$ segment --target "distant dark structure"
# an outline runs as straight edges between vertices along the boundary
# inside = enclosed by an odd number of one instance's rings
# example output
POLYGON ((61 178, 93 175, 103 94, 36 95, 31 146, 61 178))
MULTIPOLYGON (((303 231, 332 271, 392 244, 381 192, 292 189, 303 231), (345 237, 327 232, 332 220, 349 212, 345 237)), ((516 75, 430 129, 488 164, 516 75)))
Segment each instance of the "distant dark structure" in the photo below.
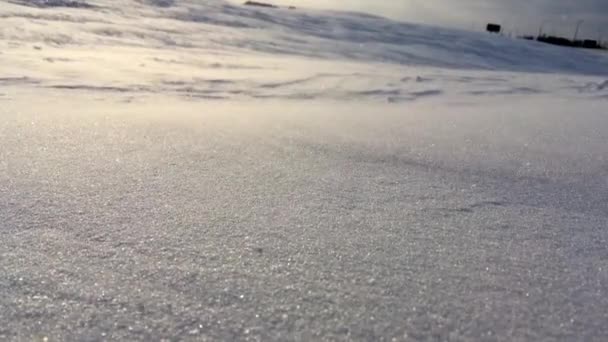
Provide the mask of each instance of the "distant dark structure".
POLYGON ((250 6, 264 7, 269 8, 275 8, 279 7, 271 4, 255 1, 247 1, 243 4, 245 5, 250 6))
POLYGON ((546 36, 542 35, 544 36, 540 36, 536 39, 540 42, 542 42, 555 45, 573 47, 575 46, 574 42, 568 39, 563 37, 551 36, 546 36))
POLYGON ((547 36, 544 35, 537 37, 537 41, 546 43, 554 45, 570 47, 578 48, 595 49, 601 49, 603 48, 599 41, 595 40, 588 39, 584 40, 571 40, 563 37, 551 36, 547 36))
POLYGON ((493 33, 500 33, 502 28, 501 29, 501 25, 489 23, 486 28, 488 32, 493 33))
MULTIPOLYGON (((567 38, 558 36, 548 36, 543 33, 543 27, 548 21, 546 20, 541 23, 538 34, 536 38, 537 41, 554 45, 577 48, 594 49, 608 49, 608 46, 604 46, 600 40, 588 39, 578 39, 579 34, 581 26, 586 20, 578 20, 576 24, 576 28, 572 39, 567 38)), ((527 40, 527 37, 523 38, 527 40)))
POLYGON ((584 48, 595 49, 601 48, 600 43, 596 40, 591 40, 587 39, 583 41, 583 46, 584 48))

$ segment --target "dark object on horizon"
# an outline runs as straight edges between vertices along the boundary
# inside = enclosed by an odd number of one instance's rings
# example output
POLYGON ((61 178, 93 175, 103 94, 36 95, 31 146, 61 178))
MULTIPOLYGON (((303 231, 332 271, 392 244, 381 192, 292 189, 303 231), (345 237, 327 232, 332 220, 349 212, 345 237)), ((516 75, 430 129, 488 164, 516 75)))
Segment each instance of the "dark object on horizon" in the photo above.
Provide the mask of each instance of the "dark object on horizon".
POLYGON ((294 6, 289 6, 288 9, 290 10, 294 10, 297 8, 294 6))
POLYGON ((542 42, 555 45, 573 47, 575 46, 574 42, 568 39, 563 37, 551 36, 546 36, 542 35, 544 36, 540 36, 536 39, 540 42, 542 42))
POLYGON ((268 8, 276 8, 279 7, 268 3, 259 2, 255 1, 247 1, 243 4, 249 6, 265 7, 268 8))
POLYGON ((521 39, 528 40, 535 40, 535 37, 533 36, 527 35, 520 38, 523 38, 521 39))
POLYGON ((491 33, 500 33, 501 31, 501 25, 489 23, 487 26, 487 31, 491 33))
POLYGON ((599 42, 595 40, 590 40, 588 39, 583 41, 583 47, 586 48, 595 49, 600 48, 600 46, 599 42))
POLYGON ((601 43, 596 40, 587 39, 585 40, 571 40, 563 37, 549 36, 543 36, 545 35, 537 37, 537 41, 555 45, 562 46, 579 48, 596 49, 602 49, 601 43))

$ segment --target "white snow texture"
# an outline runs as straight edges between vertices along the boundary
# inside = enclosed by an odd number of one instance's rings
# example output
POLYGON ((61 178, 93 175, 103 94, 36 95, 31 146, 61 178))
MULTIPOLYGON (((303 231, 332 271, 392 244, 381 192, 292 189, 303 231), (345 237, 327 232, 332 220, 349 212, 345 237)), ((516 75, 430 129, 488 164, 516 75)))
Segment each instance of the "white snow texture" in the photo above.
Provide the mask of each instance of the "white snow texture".
POLYGON ((556 341, 608 341, 608 53, 570 49, 493 35, 398 22, 361 13, 254 7, 218 0, 13 0, 0 3, 0 340, 15 341, 158 341, 324 341, 556 341))

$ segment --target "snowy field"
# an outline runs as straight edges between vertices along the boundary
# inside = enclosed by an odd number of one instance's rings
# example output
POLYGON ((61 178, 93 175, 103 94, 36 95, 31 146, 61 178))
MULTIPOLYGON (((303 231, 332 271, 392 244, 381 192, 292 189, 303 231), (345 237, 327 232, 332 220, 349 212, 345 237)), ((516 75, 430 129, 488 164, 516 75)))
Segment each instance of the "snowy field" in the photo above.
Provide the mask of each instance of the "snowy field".
POLYGON ((474 341, 607 341, 608 331, 608 53, 573 50, 477 33, 401 23, 359 13, 257 8, 216 0, 96 0, 87 2, 17 0, 0 2, 0 341, 215 340, 474 341))

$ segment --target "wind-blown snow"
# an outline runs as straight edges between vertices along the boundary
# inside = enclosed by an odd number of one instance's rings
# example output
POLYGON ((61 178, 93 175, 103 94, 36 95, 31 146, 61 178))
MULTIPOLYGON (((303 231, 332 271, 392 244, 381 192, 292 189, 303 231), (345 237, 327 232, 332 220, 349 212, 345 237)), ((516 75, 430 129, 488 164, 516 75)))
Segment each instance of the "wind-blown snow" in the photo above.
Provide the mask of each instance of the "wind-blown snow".
POLYGON ((15 0, 0 3, 0 286, 0 340, 326 340, 606 340, 608 261, 608 54, 573 50, 495 36, 402 23, 358 13, 254 8, 221 1, 144 1, 104 0, 84 2, 15 0))

